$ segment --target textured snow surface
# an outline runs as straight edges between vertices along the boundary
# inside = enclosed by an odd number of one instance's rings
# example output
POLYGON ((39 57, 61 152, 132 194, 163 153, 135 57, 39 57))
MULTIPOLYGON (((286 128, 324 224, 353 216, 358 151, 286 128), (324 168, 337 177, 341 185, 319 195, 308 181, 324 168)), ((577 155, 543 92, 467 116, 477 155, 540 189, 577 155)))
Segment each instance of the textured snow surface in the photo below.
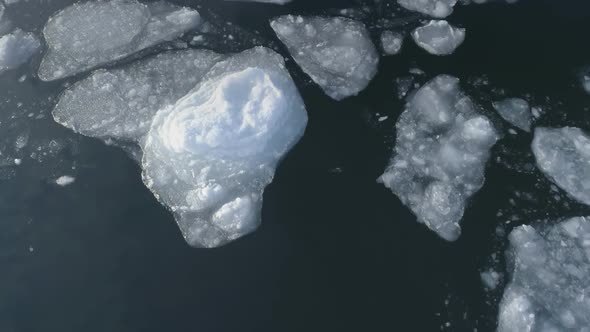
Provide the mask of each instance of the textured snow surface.
POLYGON ((484 181, 484 172, 490 149, 497 141, 498 136, 490 120, 477 112, 476 107, 468 96, 460 90, 458 78, 442 75, 430 81, 410 97, 405 110, 397 122, 397 136, 394 154, 385 172, 378 180, 392 190, 414 213, 418 219, 441 237, 449 241, 454 241, 459 237, 461 231, 459 223, 463 215, 467 199, 480 189, 484 181))
POLYGON ((507 121, 513 125, 527 132, 530 132, 532 123, 532 116, 530 107, 527 101, 519 98, 511 98, 493 103, 495 110, 507 121))
POLYGON ((211 67, 223 57, 213 52, 205 50, 182 50, 162 53, 156 56, 139 61, 120 69, 108 70, 101 69, 94 72, 87 78, 74 84, 64 92, 53 112, 54 119, 59 123, 83 135, 105 139, 113 139, 123 142, 139 143, 148 131, 154 116, 159 109, 174 103, 194 87, 211 67))
POLYGON ((404 38, 402 34, 387 30, 383 31, 380 37, 381 45, 383 50, 386 55, 394 55, 400 52, 402 47, 404 38))
POLYGON ((16 68, 29 60, 32 56, 40 47, 40 42, 34 34, 23 31, 19 29, 17 29, 12 32, 4 36, 0 37, 0 74, 5 71, 16 68))
POLYGON ((409 10, 418 12, 427 15, 438 18, 443 18, 449 16, 453 12, 453 8, 457 1, 458 0, 398 0, 398 4, 405 8, 409 10))
POLYGON ((50 18, 44 28, 43 33, 48 46, 48 50, 39 68, 39 77, 43 80, 48 81, 74 75, 105 63, 123 58, 129 55, 162 42, 174 39, 182 35, 186 31, 197 27, 201 21, 199 13, 192 9, 176 6, 163 2, 156 2, 148 4, 142 4, 134 0, 110 0, 78 3, 66 8, 50 18))
POLYGON ((585 204, 590 205, 590 137, 579 128, 571 127, 565 127, 561 128, 536 128, 532 145, 532 149, 536 159, 537 165, 544 173, 549 178, 572 197, 585 204))
POLYGON ((428 52, 434 55, 450 55, 462 44, 465 38, 465 29, 461 28, 457 28, 451 25, 446 20, 431 20, 428 23, 421 27, 416 28, 412 33, 412 37, 416 44, 428 52))
POLYGON ((159 200, 173 211, 185 238, 189 244, 199 247, 212 247, 219 246, 253 231, 260 223, 263 189, 271 182, 278 163, 303 134, 307 121, 304 103, 284 66, 281 56, 265 48, 255 48, 230 57, 216 64, 199 84, 175 104, 159 111, 153 121, 145 143, 142 163, 144 181, 159 200))
POLYGON ((287 47, 292 56, 302 69, 306 73, 320 86, 327 95, 337 100, 356 95, 365 88, 376 74, 379 57, 366 28, 362 23, 344 17, 307 17, 287 15, 277 18, 271 22, 271 26, 279 38, 287 47))
POLYGON ((500 307, 498 332, 590 331, 590 239, 590 220, 586 217, 576 217, 564 221, 554 226, 538 230, 530 226, 521 226, 513 230, 509 236, 510 244, 508 255, 511 265, 511 281, 505 291, 500 307))

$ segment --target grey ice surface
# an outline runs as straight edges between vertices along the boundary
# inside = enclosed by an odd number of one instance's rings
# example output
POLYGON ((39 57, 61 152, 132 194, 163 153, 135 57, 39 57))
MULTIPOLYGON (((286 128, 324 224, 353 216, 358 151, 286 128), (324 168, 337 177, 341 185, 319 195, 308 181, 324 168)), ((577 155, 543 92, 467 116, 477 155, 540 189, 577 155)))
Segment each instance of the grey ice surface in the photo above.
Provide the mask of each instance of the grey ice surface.
POLYGON ((286 15, 272 21, 271 26, 279 38, 286 46, 294 59, 302 69, 306 73, 320 86, 327 95, 336 100, 356 95, 366 87, 377 72, 377 67, 379 59, 378 54, 363 23, 342 17, 307 17, 286 15))
POLYGON ((493 103, 493 106, 498 113, 507 121, 516 127, 521 129, 527 132, 531 131, 532 120, 532 116, 530 107, 527 101, 520 98, 509 98, 493 103))
POLYGON ((0 36, 1 36, 9 32, 12 26, 11 22, 8 18, 4 5, 0 2, 0 36))
POLYGON ((427 15, 438 18, 443 18, 449 16, 453 12, 453 8, 458 0, 397 0, 398 4, 403 7, 409 10, 418 12, 427 15))
POLYGON ((444 20, 432 20, 423 26, 416 28, 412 33, 412 37, 416 44, 431 54, 440 56, 452 54, 463 42, 465 38, 466 30, 462 28, 456 28, 444 20))
POLYGON ((43 32, 48 48, 40 66, 38 74, 42 80, 49 81, 71 76, 110 62, 124 58, 132 54, 165 41, 173 40, 189 30, 198 27, 201 22, 200 15, 196 10, 177 6, 163 2, 155 2, 147 4, 140 3, 135 0, 98 0, 100 1, 77 3, 72 5, 52 16, 44 27, 43 32))
POLYGON ((586 217, 574 217, 552 226, 537 229, 531 226, 521 226, 513 230, 509 235, 510 245, 507 255, 510 263, 511 280, 505 291, 500 306, 498 332, 548 332, 567 331, 586 332, 590 330, 590 220, 586 217))
POLYGON ((60 98, 53 112, 55 121, 81 134, 106 140, 113 139, 120 142, 127 142, 139 144, 146 134, 157 111, 166 106, 174 103, 194 87, 211 67, 223 57, 211 51, 190 49, 189 50, 169 51, 133 63, 122 68, 109 70, 101 69, 95 71, 89 77, 78 82, 66 90, 60 98))
POLYGON ((12 32, 1 37, 0 38, 0 74, 8 70, 15 69, 29 60, 39 49, 41 45, 39 39, 33 34, 29 32, 25 32, 19 29, 17 29, 12 32))
POLYGON ((394 32, 389 30, 386 30, 381 33, 380 40, 383 51, 386 55, 393 55, 397 54, 401 51, 403 43, 404 37, 401 33, 394 32))
POLYGON ((263 191, 272 180, 277 165, 282 158, 302 136, 307 122, 307 117, 303 101, 284 65, 283 58, 269 49, 258 47, 229 57, 215 65, 198 85, 175 104, 164 108, 156 114, 146 139, 142 164, 144 182, 159 200, 172 211, 187 242, 196 247, 216 247, 236 239, 255 230, 259 226, 263 191))
POLYGON ((549 178, 572 197, 582 203, 590 205, 590 136, 579 128, 572 127, 554 128, 548 128, 540 127, 535 129, 532 149, 535 156, 538 168, 549 178))
POLYGON ((442 75, 431 80, 410 97, 405 110, 397 122, 397 137, 393 156, 385 172, 378 180, 393 191, 405 205, 413 211, 419 222, 423 223, 445 240, 454 241, 460 236, 461 230, 459 223, 463 215, 468 198, 480 189, 484 182, 484 172, 490 149, 499 138, 490 120, 479 112, 471 99, 460 90, 458 78, 442 75))

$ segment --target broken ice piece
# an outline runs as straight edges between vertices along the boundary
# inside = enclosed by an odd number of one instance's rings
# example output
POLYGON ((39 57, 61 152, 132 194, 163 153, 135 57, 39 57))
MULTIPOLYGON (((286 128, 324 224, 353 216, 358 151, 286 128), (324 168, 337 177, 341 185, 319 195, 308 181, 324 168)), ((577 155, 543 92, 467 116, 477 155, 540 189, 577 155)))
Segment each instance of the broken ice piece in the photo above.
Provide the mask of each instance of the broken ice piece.
POLYGON ((453 12, 453 8, 458 0, 397 0, 398 4, 406 9, 417 12, 434 17, 439 18, 443 18, 449 16, 453 12))
POLYGON ((387 30, 382 32, 380 39, 382 48, 386 55, 393 55, 398 54, 401 50, 403 43, 404 38, 402 34, 387 30))
POLYGON ((48 50, 39 68, 39 76, 42 80, 49 81, 71 76, 109 62, 121 59, 148 47, 180 37, 183 33, 198 26, 201 21, 199 13, 195 10, 183 7, 179 7, 163 2, 155 2, 143 5, 135 0, 104 0, 100 1, 79 3, 71 5, 50 18, 44 28, 43 33, 48 46, 48 50))
POLYGON ((336 100, 356 95, 366 87, 377 72, 379 57, 366 28, 362 23, 344 17, 307 17, 287 15, 277 18, 271 22, 271 26, 279 38, 287 47, 293 58, 302 69, 306 73, 320 86, 327 95, 336 100))
POLYGON ((494 109, 507 121, 516 127, 521 129, 527 132, 530 132, 532 123, 532 117, 530 108, 528 102, 522 99, 518 98, 509 98, 504 100, 493 103, 494 109))
POLYGON ((574 217, 550 227, 536 229, 531 226, 520 226, 513 230, 509 236, 510 246, 507 254, 510 263, 511 279, 500 304, 498 332, 586 331, 590 325, 590 300, 587 295, 590 288, 590 251, 588 247, 590 236, 590 220, 586 217, 574 217))
POLYGON ((174 104, 159 111, 154 118, 145 143, 142 164, 144 182, 159 200, 172 211, 187 242, 196 247, 215 247, 227 243, 253 231, 259 226, 264 188, 271 182, 278 163, 303 135, 307 122, 307 117, 304 104, 286 68, 282 57, 269 49, 258 47, 232 56, 216 64, 196 87, 174 104))
POLYGON ((444 20, 432 20, 421 27, 416 28, 412 33, 412 37, 416 44, 428 52, 434 55, 450 55, 462 44, 465 38, 466 29, 460 28, 456 28, 444 20))
POLYGON ((53 111, 53 116, 55 121, 81 134, 106 140, 112 139, 118 142, 140 143, 146 134, 157 111, 165 106, 173 104, 194 87, 211 67, 223 57, 210 50, 187 50, 163 52, 153 57, 140 60, 122 68, 107 70, 101 69, 94 72, 88 77, 69 87, 62 95, 53 111))
POLYGON ((540 128, 535 129, 532 147, 539 169, 549 178, 572 197, 582 203, 590 206, 590 137, 580 129, 574 127, 552 128, 540 128))
POLYGON ((8 70, 14 69, 27 62, 40 47, 40 42, 34 34, 17 29, 11 33, 4 36, 0 37, 0 74, 8 70))
POLYGON ((391 190, 407 206, 414 212, 419 222, 423 223, 445 240, 454 241, 460 236, 461 230, 459 223, 463 215, 467 200, 482 187, 484 180, 484 172, 491 148, 499 138, 490 120, 478 112, 471 99, 460 90, 458 78, 442 75, 431 80, 410 97, 405 110, 397 122, 397 137, 393 156, 385 172, 378 180, 391 190))
POLYGON ((65 175, 63 175, 56 179, 55 182, 58 186, 62 186, 63 187, 71 184, 75 182, 75 178, 71 176, 65 175))

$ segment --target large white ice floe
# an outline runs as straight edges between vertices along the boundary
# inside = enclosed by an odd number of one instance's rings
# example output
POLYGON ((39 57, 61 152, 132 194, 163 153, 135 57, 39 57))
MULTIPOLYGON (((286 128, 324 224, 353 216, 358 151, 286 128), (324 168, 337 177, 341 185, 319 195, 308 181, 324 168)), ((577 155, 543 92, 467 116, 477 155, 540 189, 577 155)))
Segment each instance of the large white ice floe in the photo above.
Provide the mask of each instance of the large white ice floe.
POLYGON ((147 4, 140 3, 135 0, 101 0, 91 2, 77 3, 66 8, 50 18, 44 28, 43 32, 48 48, 39 69, 39 76, 42 80, 49 81, 73 75, 112 61, 124 58, 134 53, 165 41, 171 40, 181 36, 185 32, 198 26, 201 21, 199 13, 195 10, 183 7, 179 7, 163 2, 155 2, 147 4))
POLYGON ((513 230, 509 236, 510 244, 508 255, 511 273, 511 280, 505 291, 500 306, 498 332, 509 332, 590 331, 590 220, 586 217, 576 217, 564 221, 556 225, 538 230, 530 226, 521 226, 513 230))
POLYGON ((449 16, 453 12, 453 8, 458 0, 397 0, 399 5, 409 10, 418 12, 427 15, 438 18, 443 18, 449 16))
POLYGON ((272 180, 277 164, 302 136, 307 122, 307 117, 303 101, 285 67, 281 56, 265 48, 254 48, 233 56, 215 65, 197 86, 175 104, 160 110, 156 115, 146 140, 142 164, 144 181, 159 200, 173 211, 183 235, 189 244, 200 247, 213 247, 221 245, 253 231, 260 223, 263 190, 272 180))
POLYGON ((63 93, 53 112, 55 121, 81 134, 106 140, 114 140, 120 143, 134 143, 139 144, 147 133, 156 112, 163 107, 174 103, 192 89, 213 65, 224 57, 211 51, 190 49, 186 50, 164 52, 156 56, 139 61, 122 68, 109 70, 101 69, 95 71, 89 77, 74 84, 63 93))
POLYGON ((404 37, 401 33, 394 32, 389 30, 386 30, 381 33, 380 40, 383 51, 386 55, 393 55, 397 54, 401 51, 403 43, 404 37))
POLYGON ((272 21, 271 26, 279 38, 287 47, 293 58, 302 69, 306 73, 320 86, 327 95, 336 100, 356 95, 366 87, 377 72, 379 57, 366 28, 363 23, 342 17, 307 17, 286 15, 272 21))
POLYGON ((454 241, 460 236, 461 229, 459 223, 463 215, 467 199, 480 189, 484 181, 484 173, 490 150, 499 137, 490 120, 478 112, 472 100, 460 90, 458 78, 442 75, 433 79, 411 96, 404 111, 397 122, 397 138, 393 156, 385 172, 378 180, 393 191, 416 215, 419 222, 423 223, 445 240, 454 241))
POLYGON ((10 70, 18 67, 26 62, 37 52, 41 45, 39 40, 34 34, 17 29, 12 32, 4 36, 0 37, 0 74, 7 70, 10 70))
POLYGON ((527 101, 520 98, 509 98, 493 103, 493 106, 498 113, 507 121, 513 125, 527 132, 530 132, 532 123, 532 116, 530 107, 527 101))
POLYGON ((462 28, 456 28, 444 20, 432 20, 423 26, 416 28, 411 35, 416 44, 428 52, 434 55, 450 55, 462 44, 465 38, 466 30, 462 28))
POLYGON ((573 127, 553 128, 544 128, 540 127, 535 129, 532 147, 539 169, 548 177, 573 198, 585 204, 590 205, 590 136, 578 128, 573 127))

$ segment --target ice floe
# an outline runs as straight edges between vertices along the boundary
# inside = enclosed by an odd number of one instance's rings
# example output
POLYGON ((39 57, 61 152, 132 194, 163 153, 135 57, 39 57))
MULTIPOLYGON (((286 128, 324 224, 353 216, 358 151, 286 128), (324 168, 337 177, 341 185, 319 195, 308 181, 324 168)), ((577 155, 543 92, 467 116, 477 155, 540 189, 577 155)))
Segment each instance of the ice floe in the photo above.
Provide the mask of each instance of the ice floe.
POLYGON ((458 0, 397 0, 398 4, 403 7, 409 10, 418 12, 427 15, 438 18, 443 18, 449 16, 453 12, 453 8, 458 0))
POLYGON ((323 90, 330 97, 337 100, 356 95, 367 86, 376 73, 379 59, 378 54, 363 23, 343 17, 307 17, 286 15, 272 21, 271 26, 279 38, 287 47, 293 58, 299 65, 323 90))
POLYGON ((587 294, 590 290, 590 220, 586 217, 576 217, 564 221, 554 226, 537 229, 531 226, 521 226, 513 230, 509 236, 510 244, 508 255, 510 264, 511 280, 505 291, 500 307, 498 332, 517 332, 528 331, 532 332, 551 331, 588 331, 590 327, 590 298, 587 294))
POLYGON ((535 129, 532 149, 539 169, 562 189, 575 199, 585 204, 590 205, 590 137, 582 130, 574 127, 552 128, 539 127, 535 129))
POLYGON ((450 55, 462 44, 465 38, 466 30, 462 28, 456 28, 444 20, 432 20, 423 26, 416 28, 411 35, 416 44, 428 52, 434 55, 450 55))
POLYGON ((0 74, 5 71, 13 69, 18 67, 26 62, 37 52, 40 47, 40 42, 34 34, 17 29, 12 32, 4 36, 0 37, 0 74))
POLYGON ((381 46, 383 50, 386 55, 393 55, 397 54, 401 51, 404 37, 401 33, 394 32, 389 30, 384 30, 381 34, 380 38, 381 46))
POLYGON ((519 98, 509 98, 497 102, 493 102, 493 106, 498 113, 507 121, 516 127, 521 129, 527 132, 531 131, 532 120, 532 116, 530 107, 527 101, 523 99, 519 98))
POLYGON ((48 48, 40 66, 38 75, 43 80, 48 81, 58 79, 76 74, 115 60, 121 59, 146 48, 179 37, 188 30, 196 28, 202 22, 199 13, 195 10, 162 2, 143 4, 133 0, 106 0, 92 2, 76 3, 52 16, 44 27, 43 32, 48 48))
POLYGON ((467 199, 480 189, 484 181, 484 172, 490 149, 499 137, 490 120, 478 112, 472 100, 460 90, 458 78, 442 75, 433 79, 411 96, 404 111, 397 122, 397 136, 394 154, 385 172, 378 180, 393 191, 416 215, 419 222, 423 223, 445 240, 454 241, 459 237, 461 230, 459 223, 463 215, 467 199))

